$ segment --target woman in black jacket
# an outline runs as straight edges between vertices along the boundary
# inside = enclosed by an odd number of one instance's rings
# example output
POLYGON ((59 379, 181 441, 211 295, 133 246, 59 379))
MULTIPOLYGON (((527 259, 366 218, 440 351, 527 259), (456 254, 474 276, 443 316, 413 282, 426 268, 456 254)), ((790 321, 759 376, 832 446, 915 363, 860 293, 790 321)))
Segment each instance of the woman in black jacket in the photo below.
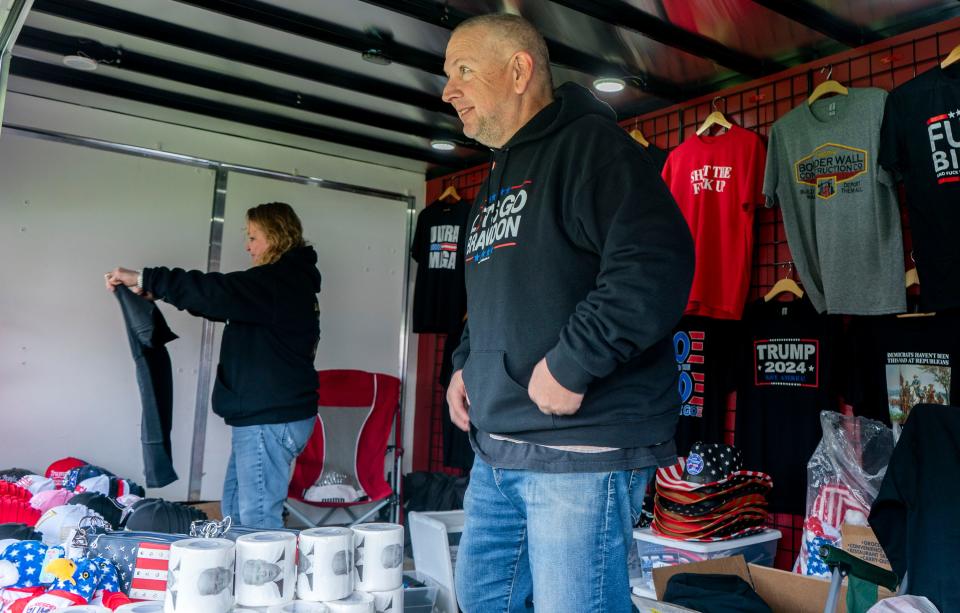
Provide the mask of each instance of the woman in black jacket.
POLYGON ((119 267, 106 275, 108 290, 122 284, 151 299, 161 299, 182 310, 215 321, 225 322, 211 409, 232 427, 231 454, 224 484, 222 511, 240 525, 265 529, 282 527, 282 504, 286 497, 292 462, 306 444, 312 432, 317 411, 317 380, 314 362, 319 336, 319 307, 317 299, 321 278, 314 249, 303 240, 301 220, 287 203, 265 203, 247 210, 247 247, 253 266, 246 270, 229 273, 190 271, 177 268, 153 267, 138 271, 119 267))

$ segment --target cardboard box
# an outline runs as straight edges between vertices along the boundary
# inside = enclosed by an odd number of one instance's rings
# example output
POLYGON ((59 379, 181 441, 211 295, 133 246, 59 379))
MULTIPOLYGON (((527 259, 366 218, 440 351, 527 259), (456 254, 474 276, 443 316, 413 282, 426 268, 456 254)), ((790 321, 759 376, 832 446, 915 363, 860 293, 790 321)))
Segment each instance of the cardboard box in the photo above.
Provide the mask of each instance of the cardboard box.
MULTIPOLYGON (((741 555, 670 567, 656 568, 653 572, 657 598, 662 600, 669 578, 678 573, 723 574, 733 574, 739 576, 749 583, 757 593, 771 608, 774 613, 823 613, 830 587, 830 581, 752 564, 747 564, 741 555)), ((846 585, 841 590, 837 612, 845 613, 846 585)), ((879 588, 879 599, 887 598, 894 594, 883 588, 879 588)))
POLYGON ((843 550, 867 562, 884 568, 888 570, 892 570, 888 560, 872 529, 867 526, 859 526, 851 524, 844 524, 841 528, 841 542, 843 550))

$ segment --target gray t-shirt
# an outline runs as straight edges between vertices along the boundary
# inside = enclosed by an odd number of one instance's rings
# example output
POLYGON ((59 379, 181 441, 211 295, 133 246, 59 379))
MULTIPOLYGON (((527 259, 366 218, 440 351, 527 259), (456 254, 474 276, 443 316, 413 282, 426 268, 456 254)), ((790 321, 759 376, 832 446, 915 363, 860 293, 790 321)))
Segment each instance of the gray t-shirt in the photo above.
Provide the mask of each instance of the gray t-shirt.
POLYGON ((776 197, 781 206, 789 248, 805 290, 818 311, 834 314, 877 315, 903 312, 906 308, 903 249, 899 207, 892 177, 876 164, 886 92, 876 88, 850 88, 848 95, 823 98, 810 105, 805 102, 774 123, 770 131, 763 191, 769 202, 776 197))

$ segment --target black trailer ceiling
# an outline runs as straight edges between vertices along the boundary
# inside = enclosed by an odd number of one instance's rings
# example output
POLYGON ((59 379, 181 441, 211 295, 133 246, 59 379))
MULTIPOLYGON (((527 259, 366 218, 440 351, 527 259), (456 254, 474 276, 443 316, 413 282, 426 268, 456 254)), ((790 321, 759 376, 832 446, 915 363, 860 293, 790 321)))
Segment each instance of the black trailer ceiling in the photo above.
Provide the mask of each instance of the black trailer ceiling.
POLYGON ((623 117, 635 115, 936 22, 960 16, 958 0, 192 0, 36 0, 13 50, 10 91, 145 117, 149 119, 264 140, 435 175, 476 164, 487 158, 483 147, 463 137, 456 114, 441 101, 443 52, 452 27, 472 15, 503 11, 517 12, 532 21, 547 38, 556 82, 574 81, 589 87, 598 77, 619 77, 628 83, 626 91, 600 95, 623 117), (63 58, 78 55, 96 61, 96 71, 68 68, 63 58), (456 148, 447 152, 432 149, 431 140, 453 140, 456 148))

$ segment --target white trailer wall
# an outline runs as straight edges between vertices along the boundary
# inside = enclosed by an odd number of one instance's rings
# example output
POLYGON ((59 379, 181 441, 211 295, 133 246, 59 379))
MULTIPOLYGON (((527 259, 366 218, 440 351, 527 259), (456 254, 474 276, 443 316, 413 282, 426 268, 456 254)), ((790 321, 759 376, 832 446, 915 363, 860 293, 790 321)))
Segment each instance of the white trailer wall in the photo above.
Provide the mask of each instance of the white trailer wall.
MULTIPOLYGON (((0 375, 0 467, 20 466, 42 471, 51 460, 72 454, 143 482, 138 428, 140 408, 132 360, 116 300, 102 288, 103 272, 116 265, 164 265, 203 269, 206 265, 214 180, 214 171, 0 132, 0 375)), ((229 173, 221 271, 247 268, 249 260, 243 250, 243 213, 247 207, 272 199, 292 203, 304 219, 306 234, 318 250, 323 281, 319 368, 360 368, 396 374, 399 366, 407 213, 405 203, 240 174, 229 173)), ((420 173, 367 164, 264 141, 221 134, 13 93, 8 97, 4 123, 64 133, 413 195, 422 204, 425 179, 420 173)), ((173 499, 186 499, 200 351, 201 321, 165 305, 164 314, 180 339, 169 345, 174 371, 175 397, 173 443, 178 483, 149 493, 173 499)), ((228 430, 219 418, 209 414, 201 498, 218 500, 229 446, 228 430)), ((411 447, 415 359, 407 367, 405 445, 411 447)))

